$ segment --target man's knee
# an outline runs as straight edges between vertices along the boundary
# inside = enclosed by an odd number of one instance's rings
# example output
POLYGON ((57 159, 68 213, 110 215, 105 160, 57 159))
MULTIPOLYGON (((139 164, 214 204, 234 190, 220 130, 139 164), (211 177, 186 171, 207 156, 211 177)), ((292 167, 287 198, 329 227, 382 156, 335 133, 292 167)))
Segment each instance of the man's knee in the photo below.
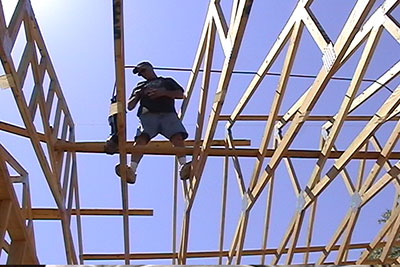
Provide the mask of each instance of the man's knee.
POLYGON ((136 137, 135 140, 135 146, 138 145, 146 145, 150 140, 150 139, 147 135, 143 134, 141 135, 136 137))
POLYGON ((174 146, 184 146, 184 139, 181 133, 178 133, 171 136, 170 141, 174 146))

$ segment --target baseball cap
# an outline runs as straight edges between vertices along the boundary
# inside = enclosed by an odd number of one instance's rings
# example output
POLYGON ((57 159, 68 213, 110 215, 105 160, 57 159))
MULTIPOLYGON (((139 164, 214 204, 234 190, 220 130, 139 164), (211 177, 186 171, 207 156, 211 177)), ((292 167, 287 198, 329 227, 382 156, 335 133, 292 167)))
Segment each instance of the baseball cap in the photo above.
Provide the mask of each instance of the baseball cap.
POLYGON ((131 71, 135 74, 137 74, 138 73, 140 69, 145 68, 153 68, 153 66, 151 65, 152 64, 146 61, 138 63, 134 69, 131 71))

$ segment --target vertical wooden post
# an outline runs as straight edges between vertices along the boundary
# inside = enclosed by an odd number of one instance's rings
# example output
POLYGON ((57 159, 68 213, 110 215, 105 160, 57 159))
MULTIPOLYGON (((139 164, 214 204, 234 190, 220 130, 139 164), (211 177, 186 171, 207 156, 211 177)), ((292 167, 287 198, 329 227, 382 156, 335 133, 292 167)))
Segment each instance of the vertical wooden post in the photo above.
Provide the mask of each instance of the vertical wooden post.
POLYGON ((126 116, 125 112, 126 108, 125 93, 125 69, 124 46, 124 33, 123 0, 113 0, 114 39, 115 67, 115 71, 117 94, 117 102, 118 112, 117 116, 118 140, 119 144, 118 145, 120 156, 121 189, 122 195, 123 218, 124 238, 124 247, 125 255, 124 253, 125 264, 130 264, 129 256, 130 252, 129 236, 128 195, 128 187, 126 181, 127 162, 126 147, 126 116))

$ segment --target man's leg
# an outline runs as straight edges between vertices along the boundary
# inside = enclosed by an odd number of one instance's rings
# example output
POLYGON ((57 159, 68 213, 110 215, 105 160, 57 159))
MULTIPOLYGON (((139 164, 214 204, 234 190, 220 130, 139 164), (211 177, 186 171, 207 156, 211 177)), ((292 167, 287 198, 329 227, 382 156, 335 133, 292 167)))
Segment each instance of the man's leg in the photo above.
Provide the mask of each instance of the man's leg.
MULTIPOLYGON (((186 156, 184 152, 183 151, 178 153, 177 153, 176 157, 179 165, 180 175, 182 180, 187 180, 190 176, 191 166, 191 162, 186 162, 186 156)), ((183 148, 185 147, 184 143, 184 139, 181 133, 177 133, 170 138, 170 142, 172 143, 174 147, 178 147, 183 148)))
MULTIPOLYGON (((141 159, 143 155, 140 151, 139 153, 133 153, 131 157, 131 161, 130 166, 127 166, 127 182, 133 184, 135 183, 136 179, 136 172, 138 164, 141 159)), ((142 135, 136 137, 136 140, 134 146, 142 146, 146 145, 149 141, 149 139, 146 135, 142 134, 142 135)), ((115 168, 116 174, 121 177, 120 172, 120 164, 117 164, 115 168)))
MULTIPOLYGON (((140 152, 133 152, 131 156, 131 161, 130 166, 132 169, 135 174, 137 169, 138 164, 143 156, 144 155, 140 152)), ((143 134, 138 136, 137 135, 134 146, 136 147, 145 146, 149 142, 149 138, 147 135, 143 134)))

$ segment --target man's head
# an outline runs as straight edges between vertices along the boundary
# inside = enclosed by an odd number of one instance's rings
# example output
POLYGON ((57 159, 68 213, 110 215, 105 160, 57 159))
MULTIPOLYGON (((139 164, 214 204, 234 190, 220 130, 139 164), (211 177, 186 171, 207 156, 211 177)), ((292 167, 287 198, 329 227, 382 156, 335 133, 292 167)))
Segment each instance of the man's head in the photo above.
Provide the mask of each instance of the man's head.
POLYGON ((153 69, 153 66, 148 62, 144 61, 137 64, 135 68, 134 68, 132 72, 135 74, 139 74, 138 75, 143 77, 148 80, 149 80, 153 79, 157 77, 153 69))

